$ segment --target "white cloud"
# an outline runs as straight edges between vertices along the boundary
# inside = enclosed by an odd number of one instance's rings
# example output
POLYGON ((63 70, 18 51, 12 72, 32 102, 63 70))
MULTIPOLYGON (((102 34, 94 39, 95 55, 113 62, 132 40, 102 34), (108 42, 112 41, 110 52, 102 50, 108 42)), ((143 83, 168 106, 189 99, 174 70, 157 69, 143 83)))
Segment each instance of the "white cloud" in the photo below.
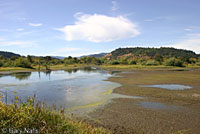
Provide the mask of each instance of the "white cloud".
POLYGON ((184 29, 184 30, 188 32, 199 32, 200 30, 200 26, 190 26, 184 29))
POLYGON ((184 49, 191 50, 199 54, 200 54, 200 34, 191 34, 189 37, 184 40, 177 43, 173 45, 169 45, 172 47, 178 48, 180 49, 184 49))
POLYGON ((16 29, 16 31, 24 31, 24 29, 23 28, 20 28, 16 29))
POLYGON ((147 22, 161 21, 172 21, 178 19, 176 17, 172 16, 164 16, 160 17, 156 17, 143 20, 147 22))
POLYGON ((39 27, 37 26, 42 26, 44 24, 40 23, 29 23, 30 26, 39 27))
POLYGON ((114 11, 118 10, 119 8, 118 3, 116 1, 112 1, 112 5, 111 10, 114 11))
POLYGON ((190 28, 186 28, 183 30, 188 31, 192 31, 192 29, 190 28))
POLYGON ((1 41, 0 43, 0 47, 14 46, 17 46, 23 48, 36 46, 36 43, 29 41, 1 41))
POLYGON ((138 30, 137 25, 126 18, 122 16, 113 17, 102 15, 96 14, 92 15, 84 14, 79 14, 76 19, 78 19, 77 20, 74 25, 68 25, 62 28, 56 30, 59 30, 65 33, 65 38, 67 41, 80 40, 84 40, 94 42, 105 42, 127 38, 131 38, 136 36, 140 34, 140 32, 138 30))

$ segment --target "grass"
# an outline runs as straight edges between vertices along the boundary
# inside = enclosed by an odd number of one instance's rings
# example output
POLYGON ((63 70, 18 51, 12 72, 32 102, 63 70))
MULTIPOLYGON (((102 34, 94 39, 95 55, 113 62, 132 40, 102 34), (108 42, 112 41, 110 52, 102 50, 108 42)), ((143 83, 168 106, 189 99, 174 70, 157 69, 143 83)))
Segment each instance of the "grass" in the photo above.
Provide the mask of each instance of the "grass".
POLYGON ((11 71, 33 71, 35 69, 31 69, 19 67, 0 67, 0 72, 11 71))
POLYGON ((74 119, 73 120, 69 118, 64 114, 64 110, 57 111, 48 109, 42 106, 40 102, 38 102, 35 106, 34 101, 34 100, 32 97, 31 99, 27 99, 27 103, 18 104, 20 103, 10 104, 6 104, 0 101, 0 130, 4 130, 8 133, 24 133, 28 131, 29 133, 52 134, 108 134, 112 132, 106 130, 102 128, 93 127, 90 125, 84 122, 79 121, 74 119))
POLYGON ((105 68, 116 69, 126 69, 141 70, 153 70, 151 69, 156 70, 180 70, 178 69, 184 70, 192 68, 200 68, 200 66, 192 66, 182 67, 168 66, 162 65, 152 66, 136 65, 101 65, 101 67, 107 69, 105 68))

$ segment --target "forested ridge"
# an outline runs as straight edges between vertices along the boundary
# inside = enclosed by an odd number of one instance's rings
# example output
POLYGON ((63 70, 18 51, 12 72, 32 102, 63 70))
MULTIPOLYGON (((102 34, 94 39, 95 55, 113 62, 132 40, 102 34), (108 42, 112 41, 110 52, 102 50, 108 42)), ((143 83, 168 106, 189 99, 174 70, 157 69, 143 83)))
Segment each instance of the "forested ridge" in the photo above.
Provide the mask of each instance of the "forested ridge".
POLYGON ((182 66, 193 65, 200 65, 200 55, 199 55, 192 51, 188 50, 172 48, 167 47, 155 48, 150 48, 137 47, 133 48, 119 48, 106 55, 104 58, 108 61, 109 60, 110 62, 108 63, 113 64, 129 64, 146 65, 148 66, 155 65, 175 66, 184 67, 182 66))
POLYGON ((3 56, 7 58, 10 58, 14 56, 19 57, 21 55, 13 53, 12 52, 0 51, 0 56, 3 56))
POLYGON ((137 47, 133 48, 119 48, 111 52, 111 54, 112 54, 110 58, 115 59, 119 57, 120 56, 122 56, 128 54, 133 54, 133 56, 147 56, 152 57, 150 58, 157 56, 155 55, 160 55, 164 57, 170 58, 171 57, 188 58, 196 58, 200 55, 198 55, 192 51, 181 49, 169 48, 165 47, 157 48, 148 48, 137 47))

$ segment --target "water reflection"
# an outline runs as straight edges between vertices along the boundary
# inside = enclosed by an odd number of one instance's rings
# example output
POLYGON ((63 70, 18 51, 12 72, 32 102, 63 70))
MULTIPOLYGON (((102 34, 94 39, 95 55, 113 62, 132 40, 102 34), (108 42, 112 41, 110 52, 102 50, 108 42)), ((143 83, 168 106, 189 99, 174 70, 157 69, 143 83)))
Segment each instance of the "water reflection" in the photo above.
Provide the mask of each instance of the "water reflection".
POLYGON ((25 80, 29 79, 30 75, 31 77, 31 72, 15 72, 17 73, 4 74, 0 74, 0 78, 3 77, 10 76, 15 78, 19 80, 25 80))
POLYGON ((98 102, 104 102, 109 99, 113 89, 121 85, 119 84, 103 80, 113 76, 102 70, 90 67, 85 67, 87 68, 76 69, 60 70, 56 71, 38 72, 14 73, 3 75, 1 75, 0 80, 0 91, 4 92, 8 90, 8 103, 12 103, 14 96, 13 92, 16 91, 20 99, 25 100, 27 96, 32 97, 35 92, 37 96, 37 100, 44 101, 49 105, 55 104, 57 107, 62 106, 66 108, 78 107, 83 106, 94 106, 94 104, 101 104, 98 102))
POLYGON ((73 69, 67 69, 63 71, 67 72, 71 74, 72 73, 76 73, 76 72, 81 70, 82 71, 90 73, 91 72, 96 72, 100 70, 101 69, 98 69, 94 67, 83 67, 85 68, 73 69))
POLYGON ((80 69, 67 69, 63 71, 70 73, 69 74, 75 73, 80 69))

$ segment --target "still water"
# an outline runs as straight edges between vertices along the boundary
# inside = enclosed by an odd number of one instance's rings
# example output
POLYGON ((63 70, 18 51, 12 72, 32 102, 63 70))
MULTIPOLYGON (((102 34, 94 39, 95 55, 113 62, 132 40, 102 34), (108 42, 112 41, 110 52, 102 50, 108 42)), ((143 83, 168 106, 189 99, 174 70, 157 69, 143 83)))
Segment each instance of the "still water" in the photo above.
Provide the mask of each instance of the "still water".
POLYGON ((0 90, 1 94, 7 91, 8 93, 8 103, 11 103, 14 98, 14 91, 16 91, 21 100, 25 100, 27 96, 31 97, 36 93, 36 99, 41 101, 45 101, 49 105, 55 105, 58 107, 62 106, 68 109, 74 110, 84 108, 96 106, 104 103, 114 96, 118 97, 112 93, 113 89, 120 86, 120 84, 112 82, 106 81, 105 80, 114 75, 114 74, 93 68, 83 68, 85 69, 67 70, 63 70, 47 72, 30 72, 20 73, 0 74, 0 90))
POLYGON ((191 86, 176 84, 163 84, 159 85, 141 85, 138 87, 143 87, 158 88, 170 90, 182 90, 191 89, 192 87, 191 86))

